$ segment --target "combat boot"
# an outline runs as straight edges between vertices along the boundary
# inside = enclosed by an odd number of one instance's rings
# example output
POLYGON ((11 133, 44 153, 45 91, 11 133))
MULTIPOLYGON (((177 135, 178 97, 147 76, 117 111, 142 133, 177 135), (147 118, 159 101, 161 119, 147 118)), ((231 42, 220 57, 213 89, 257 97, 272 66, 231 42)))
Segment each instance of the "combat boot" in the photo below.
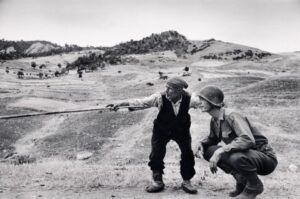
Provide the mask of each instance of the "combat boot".
POLYGON ((230 192, 229 195, 231 197, 235 197, 242 193, 244 189, 246 186, 247 181, 245 177, 244 177, 240 174, 236 172, 232 172, 231 175, 235 178, 236 182, 236 185, 235 190, 230 192))
POLYGON ((162 177, 162 172, 158 171, 151 171, 153 172, 152 174, 153 180, 152 184, 146 187, 146 191, 150 193, 154 193, 159 192, 163 190, 165 185, 164 185, 162 177))
POLYGON ((256 196, 262 193, 264 189, 262 181, 258 178, 257 174, 254 174, 250 176, 245 176, 246 180, 247 178, 247 182, 246 186, 243 191, 239 196, 238 199, 256 199, 256 196))

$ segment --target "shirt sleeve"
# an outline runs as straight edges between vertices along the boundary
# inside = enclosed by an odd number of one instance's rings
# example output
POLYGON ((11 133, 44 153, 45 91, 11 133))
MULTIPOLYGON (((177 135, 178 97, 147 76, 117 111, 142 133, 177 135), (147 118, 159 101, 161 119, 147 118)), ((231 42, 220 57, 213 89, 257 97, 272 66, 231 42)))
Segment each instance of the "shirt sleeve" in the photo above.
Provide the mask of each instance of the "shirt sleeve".
POLYGON ((202 140, 201 142, 204 148, 206 148, 213 145, 217 145, 221 140, 216 136, 214 129, 213 120, 211 120, 210 125, 210 132, 209 136, 202 140))
POLYGON ((200 104, 200 100, 197 94, 196 96, 196 93, 192 93, 191 95, 190 104, 190 108, 195 108, 196 109, 200 104))
POLYGON ((255 140, 249 125, 246 118, 242 117, 240 114, 236 113, 232 113, 229 117, 229 122, 237 137, 230 143, 224 146, 223 147, 226 152, 232 151, 236 151, 245 150, 253 147, 254 145, 255 147, 255 140))
POLYGON ((161 93, 157 92, 158 93, 155 93, 150 96, 144 98, 138 99, 133 99, 129 100, 129 105, 132 106, 139 106, 147 108, 154 107, 158 107, 160 108, 162 104, 162 98, 161 93))

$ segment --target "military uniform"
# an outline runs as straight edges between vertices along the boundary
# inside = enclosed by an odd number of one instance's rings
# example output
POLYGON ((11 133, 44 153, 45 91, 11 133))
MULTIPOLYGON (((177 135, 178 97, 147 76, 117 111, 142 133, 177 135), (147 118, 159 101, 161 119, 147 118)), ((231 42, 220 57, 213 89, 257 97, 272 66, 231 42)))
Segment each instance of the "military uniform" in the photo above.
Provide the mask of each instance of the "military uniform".
POLYGON ((267 139, 247 118, 236 112, 232 112, 227 109, 222 108, 220 116, 217 120, 212 117, 210 125, 210 133, 208 137, 201 141, 204 148, 204 158, 209 161, 215 150, 219 148, 218 143, 222 141, 226 144, 223 147, 226 153, 222 154, 221 160, 219 162, 218 166, 226 172, 229 173, 234 170, 246 175, 251 175, 252 172, 256 172, 261 175, 267 175, 274 171, 277 165, 277 159, 275 154, 267 139))

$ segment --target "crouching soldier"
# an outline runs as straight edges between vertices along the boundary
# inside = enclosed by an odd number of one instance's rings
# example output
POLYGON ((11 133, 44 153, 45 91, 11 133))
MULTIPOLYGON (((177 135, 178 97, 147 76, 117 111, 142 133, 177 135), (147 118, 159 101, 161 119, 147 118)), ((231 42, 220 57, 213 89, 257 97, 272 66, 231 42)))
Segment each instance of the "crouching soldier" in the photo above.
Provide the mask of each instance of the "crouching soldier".
POLYGON ((195 174, 194 164, 195 166, 194 155, 191 146, 192 138, 191 140, 190 130, 191 120, 190 122, 189 108, 198 108, 200 100, 195 93, 191 94, 183 90, 189 86, 184 80, 178 77, 175 77, 168 80, 166 86, 166 90, 163 92, 158 92, 148 97, 141 99, 134 99, 111 105, 113 109, 117 110, 121 106, 141 106, 146 108, 155 107, 159 109, 158 117, 154 120, 154 124, 151 142, 152 149, 151 150, 149 165, 152 171, 153 183, 145 189, 146 191, 151 193, 155 192, 159 192, 163 190, 165 185, 163 181, 164 159, 166 152, 166 145, 170 140, 174 140, 178 145, 181 151, 180 172, 183 179, 182 186, 183 190, 189 193, 196 193, 197 189, 192 185, 190 181, 195 174))
POLYGON ((210 133, 208 137, 200 142, 196 156, 196 157, 201 155, 209 162, 209 166, 212 173, 217 173, 217 166, 227 173, 233 175, 236 181, 236 189, 229 194, 232 198, 237 196, 241 199, 252 199, 263 192, 263 184, 257 175, 267 175, 273 172, 277 165, 277 160, 274 151, 268 143, 267 138, 261 134, 258 130, 248 119, 248 118, 236 112, 231 111, 223 107, 224 94, 220 89, 214 86, 207 86, 202 89, 199 94, 200 102, 200 108, 202 112, 206 112, 212 116, 210 124, 210 133), (226 144, 222 146, 217 144, 222 141, 226 144))

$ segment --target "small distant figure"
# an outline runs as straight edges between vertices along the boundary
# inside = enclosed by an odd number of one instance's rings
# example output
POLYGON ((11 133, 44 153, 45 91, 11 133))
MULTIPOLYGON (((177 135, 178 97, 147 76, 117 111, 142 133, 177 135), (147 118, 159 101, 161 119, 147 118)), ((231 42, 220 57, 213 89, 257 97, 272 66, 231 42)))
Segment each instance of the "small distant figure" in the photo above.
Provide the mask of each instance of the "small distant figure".
POLYGON ((9 67, 6 67, 6 72, 8 75, 9 71, 9 67))

